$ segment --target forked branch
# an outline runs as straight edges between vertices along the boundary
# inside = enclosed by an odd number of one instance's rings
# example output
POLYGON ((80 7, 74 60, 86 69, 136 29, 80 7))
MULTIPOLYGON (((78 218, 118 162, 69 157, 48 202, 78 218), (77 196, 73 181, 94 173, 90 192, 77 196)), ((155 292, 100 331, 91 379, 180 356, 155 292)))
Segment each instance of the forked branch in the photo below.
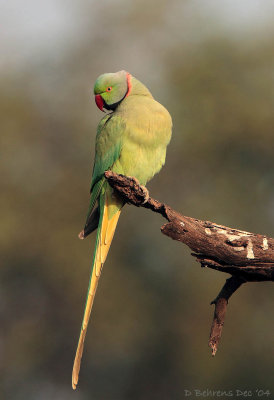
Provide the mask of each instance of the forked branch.
POLYGON ((208 221, 204 221, 181 215, 170 207, 150 197, 146 188, 140 185, 135 178, 116 174, 111 171, 106 171, 105 175, 110 185, 123 197, 125 201, 138 207, 144 207, 162 215, 168 222, 161 227, 162 233, 187 245, 193 252, 192 254, 203 267, 207 267, 233 275, 226 282, 220 293, 212 303, 215 307, 209 342, 212 352, 212 356, 216 354, 222 331, 228 300, 233 293, 245 282, 268 281, 274 281, 274 239, 266 236, 231 228, 208 221))

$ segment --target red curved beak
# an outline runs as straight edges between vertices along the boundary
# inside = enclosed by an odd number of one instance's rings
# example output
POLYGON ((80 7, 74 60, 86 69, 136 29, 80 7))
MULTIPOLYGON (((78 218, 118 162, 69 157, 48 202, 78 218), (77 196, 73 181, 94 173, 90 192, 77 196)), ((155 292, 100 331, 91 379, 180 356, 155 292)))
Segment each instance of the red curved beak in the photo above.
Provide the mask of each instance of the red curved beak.
POLYGON ((95 95, 95 101, 98 108, 102 111, 103 111, 104 103, 103 99, 100 94, 96 94, 98 95, 95 95))

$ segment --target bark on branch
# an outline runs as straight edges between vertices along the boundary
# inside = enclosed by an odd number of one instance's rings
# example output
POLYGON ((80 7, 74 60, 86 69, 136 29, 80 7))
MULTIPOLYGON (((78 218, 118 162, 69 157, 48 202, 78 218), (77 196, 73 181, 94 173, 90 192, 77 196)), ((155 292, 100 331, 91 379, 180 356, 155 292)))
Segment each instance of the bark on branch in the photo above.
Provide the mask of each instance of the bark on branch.
POLYGON ((245 282, 274 281, 274 239, 266 236, 224 226, 208 221, 204 221, 182 215, 163 203, 150 197, 146 188, 140 185, 135 178, 116 174, 111 171, 106 171, 105 175, 110 185, 124 198, 125 202, 141 207, 147 208, 162 215, 168 222, 161 227, 162 233, 176 240, 185 244, 193 251, 193 255, 202 267, 208 267, 219 271, 228 273, 233 276, 226 281, 224 286, 212 304, 216 305, 210 334, 209 345, 212 351, 212 356, 216 353, 221 336, 228 300, 233 293, 245 282))

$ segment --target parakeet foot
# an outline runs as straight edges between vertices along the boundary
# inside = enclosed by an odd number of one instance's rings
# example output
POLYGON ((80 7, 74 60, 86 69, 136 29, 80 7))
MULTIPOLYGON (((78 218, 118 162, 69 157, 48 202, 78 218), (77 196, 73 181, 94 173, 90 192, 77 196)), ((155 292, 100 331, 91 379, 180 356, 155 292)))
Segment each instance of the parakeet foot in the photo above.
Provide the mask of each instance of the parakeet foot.
POLYGON ((133 180, 133 187, 134 185, 138 186, 141 192, 141 195, 143 199, 144 200, 140 201, 140 204, 145 204, 148 200, 150 196, 149 197, 149 192, 147 188, 143 185, 141 185, 138 179, 132 176, 127 176, 132 182, 133 180))

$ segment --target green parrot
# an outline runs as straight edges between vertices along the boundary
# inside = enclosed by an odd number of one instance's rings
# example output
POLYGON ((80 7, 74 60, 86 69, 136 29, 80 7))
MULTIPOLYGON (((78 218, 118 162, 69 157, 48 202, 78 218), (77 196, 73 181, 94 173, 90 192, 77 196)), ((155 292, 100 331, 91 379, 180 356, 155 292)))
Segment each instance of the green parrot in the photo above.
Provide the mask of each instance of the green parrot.
POLYGON ((95 83, 94 90, 96 104, 101 111, 110 111, 101 120, 98 126, 96 139, 95 156, 91 186, 91 197, 85 226, 79 237, 83 239, 97 228, 97 234, 90 279, 81 330, 72 373, 72 387, 76 390, 85 337, 95 294, 102 268, 107 256, 124 201, 119 195, 115 193, 108 183, 104 175, 105 170, 112 170, 113 172, 137 178, 140 184, 144 185, 157 173, 165 163, 166 149, 171 137, 172 127, 172 122, 169 112, 159 103, 153 97, 149 90, 139 81, 126 71, 120 71, 116 73, 107 73, 99 76, 95 83))

